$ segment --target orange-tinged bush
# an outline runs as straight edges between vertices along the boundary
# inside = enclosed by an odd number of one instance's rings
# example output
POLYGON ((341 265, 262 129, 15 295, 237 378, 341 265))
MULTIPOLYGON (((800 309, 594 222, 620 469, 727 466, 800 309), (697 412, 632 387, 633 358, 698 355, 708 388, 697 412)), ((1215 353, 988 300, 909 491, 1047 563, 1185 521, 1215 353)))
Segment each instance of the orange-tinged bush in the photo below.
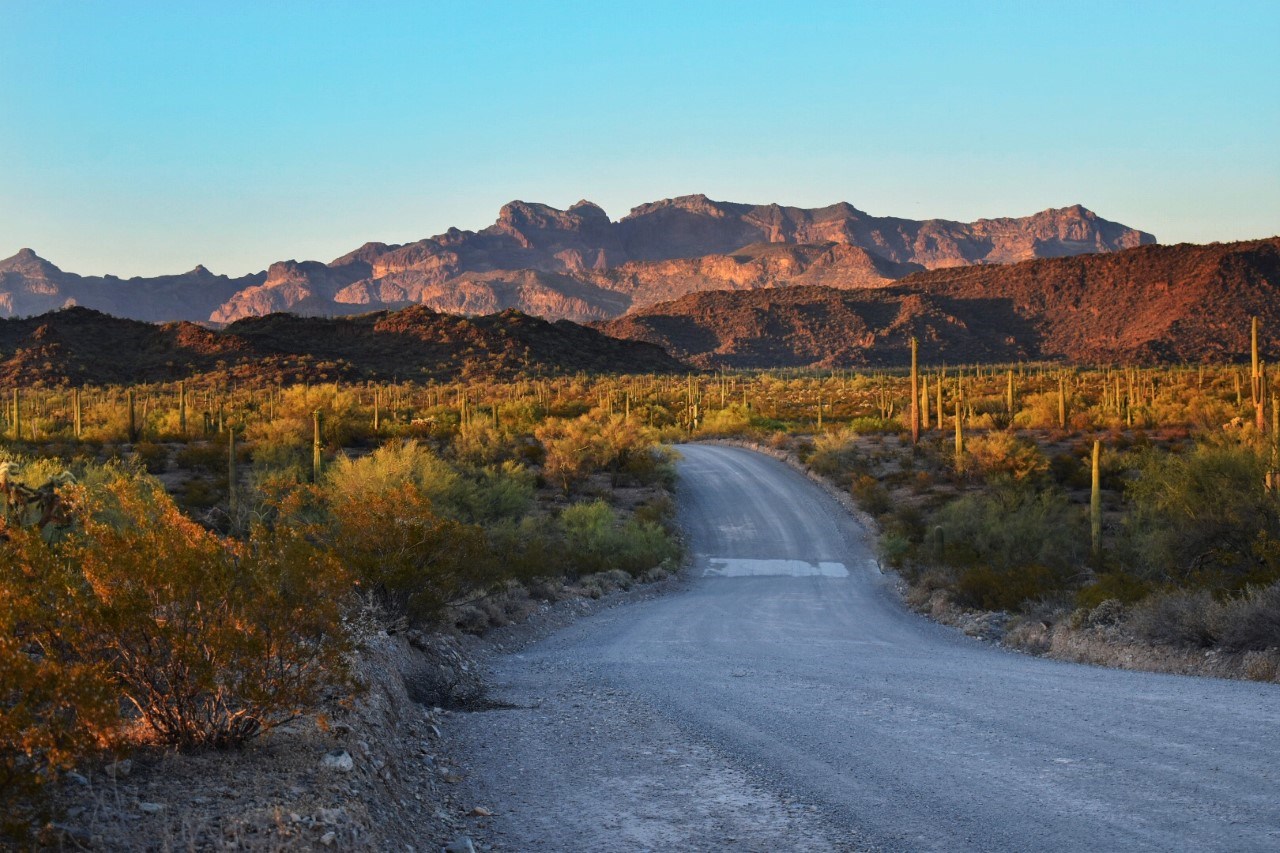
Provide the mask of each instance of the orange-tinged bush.
POLYGON ((82 525, 57 546, 59 553, 79 569, 94 595, 83 632, 76 640, 83 654, 107 661, 123 694, 163 742, 184 746, 224 746, 237 744, 292 718, 342 680, 347 642, 339 608, 351 585, 337 561, 310 543, 301 529, 287 525, 255 529, 247 543, 226 543, 182 515, 156 482, 117 478, 99 490, 83 493, 82 525))
POLYGON ((74 579, 63 564, 52 555, 36 530, 10 530, 8 540, 0 545, 0 838, 21 836, 37 810, 37 795, 45 784, 108 741, 117 726, 118 706, 115 689, 105 665, 77 657, 64 633, 77 631, 84 604, 74 579))
POLYGON ((500 575, 489 555, 483 528, 438 516, 429 498, 413 484, 408 482, 387 490, 337 495, 331 505, 332 520, 327 535, 332 552, 356 577, 360 583, 394 613, 422 622, 436 620, 448 603, 492 583, 500 575))

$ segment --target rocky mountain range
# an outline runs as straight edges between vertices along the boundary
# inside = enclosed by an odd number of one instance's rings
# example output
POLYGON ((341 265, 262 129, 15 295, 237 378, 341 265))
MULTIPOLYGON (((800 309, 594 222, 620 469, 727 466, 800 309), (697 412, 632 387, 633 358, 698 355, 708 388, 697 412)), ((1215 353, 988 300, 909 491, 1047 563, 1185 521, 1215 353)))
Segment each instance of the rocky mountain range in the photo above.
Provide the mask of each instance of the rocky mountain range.
POLYGON ((495 224, 479 231, 456 230, 404 245, 369 243, 328 263, 290 260, 273 263, 265 272, 238 278, 214 275, 201 266, 185 274, 150 278, 83 277, 62 271, 27 248, 0 263, 0 316, 30 315, 69 305, 89 307, 122 317, 154 321, 183 320, 220 323, 282 311, 308 315, 340 315, 420 305, 439 311, 477 315, 512 309, 553 319, 602 320, 692 292, 723 289, 750 290, 796 284, 815 284, 844 289, 878 288, 917 271, 1114 251, 1156 242, 1152 235, 1106 220, 1078 205, 1019 218, 981 219, 971 223, 872 216, 846 203, 816 209, 721 202, 693 195, 641 205, 616 222, 592 202, 582 201, 565 210, 517 200, 503 207, 495 224))
POLYGON ((1261 318, 1263 355, 1270 361, 1280 357, 1280 236, 1263 240, 1203 245, 1144 246, 1114 253, 1027 261, 1009 265, 938 269, 912 274, 884 288, 854 291, 823 287, 695 293, 595 325, 610 335, 658 344, 675 356, 702 367, 827 367, 907 364, 911 336, 919 338, 922 357, 929 363, 1008 362, 1018 360, 1059 360, 1080 363, 1164 363, 1241 360, 1249 354, 1250 317, 1261 318))

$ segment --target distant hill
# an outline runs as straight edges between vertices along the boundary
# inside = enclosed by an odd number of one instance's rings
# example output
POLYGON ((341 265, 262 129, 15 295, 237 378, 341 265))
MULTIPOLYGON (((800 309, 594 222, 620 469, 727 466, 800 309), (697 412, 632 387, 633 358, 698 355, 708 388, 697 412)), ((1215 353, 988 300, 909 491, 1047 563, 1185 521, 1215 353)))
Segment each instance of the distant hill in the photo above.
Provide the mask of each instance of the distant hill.
POLYGON ((702 367, 902 365, 909 360, 908 338, 916 336, 927 361, 956 363, 1051 359, 1082 363, 1129 362, 1188 362, 1238 359, 1248 353, 1250 317, 1261 317, 1266 358, 1280 358, 1280 239, 1204 245, 1144 246, 1113 253, 918 272, 882 289, 855 291, 818 287, 754 291, 697 293, 647 308, 596 326, 611 335, 658 344, 680 358, 702 367))
POLYGON ((83 277, 64 272, 27 248, 0 263, 0 316, 30 315, 74 304, 147 321, 189 320, 222 323, 277 312, 332 316, 421 305, 440 311, 478 315, 512 309, 553 319, 600 320, 692 292, 715 289, 755 289, 805 283, 850 288, 880 287, 915 271, 1112 251, 1156 242, 1154 236, 1101 218, 1078 205, 1016 218, 980 219, 972 223, 871 216, 846 203, 816 209, 723 202, 693 195, 641 205, 615 223, 597 205, 584 200, 565 210, 519 200, 503 206, 494 224, 480 231, 449 229, 446 233, 400 246, 371 242, 329 263, 290 260, 274 263, 265 272, 234 279, 214 275, 201 266, 185 274, 152 278, 83 277))
POLYGON ((26 319, 0 320, 0 385, 73 385, 165 381, 207 374, 271 381, 389 379, 446 381, 461 378, 505 378, 582 372, 686 372, 686 367, 652 344, 618 340, 567 321, 550 322, 511 311, 477 318, 456 317, 417 307, 342 318, 319 318, 280 314, 241 320, 218 332, 187 322, 160 325, 113 317, 84 308, 65 309, 26 319))

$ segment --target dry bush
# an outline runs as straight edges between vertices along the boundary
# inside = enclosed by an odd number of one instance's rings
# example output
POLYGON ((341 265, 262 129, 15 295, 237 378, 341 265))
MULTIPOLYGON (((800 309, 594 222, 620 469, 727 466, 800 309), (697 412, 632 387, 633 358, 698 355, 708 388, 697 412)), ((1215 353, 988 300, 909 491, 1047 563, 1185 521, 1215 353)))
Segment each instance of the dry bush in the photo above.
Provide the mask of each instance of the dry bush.
POLYGON ((966 445, 966 467, 985 476, 1003 474, 1022 481, 1048 471, 1049 463, 1034 443, 1009 432, 993 431, 971 438, 966 445))
POLYGON ((183 516, 155 481, 117 477, 101 488, 80 493, 81 525, 56 546, 58 554, 78 569, 94 596, 74 645, 85 658, 106 661, 123 695, 163 742, 184 746, 225 746, 237 744, 296 716, 328 689, 343 682, 347 641, 339 610, 351 586, 337 561, 312 546, 302 531, 292 528, 256 529, 247 544, 226 543, 183 516))
POLYGON ((1230 599, 1220 605, 1214 614, 1215 631, 1220 646, 1231 651, 1258 651, 1280 648, 1280 582, 1267 587, 1250 587, 1242 597, 1230 599))
POLYGON ((1204 590, 1187 591, 1178 590, 1154 594, 1141 601, 1131 609, 1126 625, 1139 638, 1155 643, 1175 646, 1205 648, 1214 645, 1216 634, 1214 627, 1216 604, 1210 593, 1204 590))
POLYGON ((9 530, 7 541, 0 545, 0 839, 23 837, 31 819, 40 815, 41 794, 45 785, 55 779, 58 771, 70 768, 111 741, 118 721, 118 700, 106 665, 79 657, 63 635, 77 631, 83 619, 84 592, 64 562, 52 555, 36 530, 9 530))
POLYGON ((438 622, 447 604, 488 586, 500 576, 499 568, 490 557, 483 529, 437 515, 430 499, 411 482, 405 482, 396 489, 336 495, 331 504, 332 519, 323 535, 334 555, 354 574, 363 588, 377 595, 390 612, 408 617, 416 623, 438 622))

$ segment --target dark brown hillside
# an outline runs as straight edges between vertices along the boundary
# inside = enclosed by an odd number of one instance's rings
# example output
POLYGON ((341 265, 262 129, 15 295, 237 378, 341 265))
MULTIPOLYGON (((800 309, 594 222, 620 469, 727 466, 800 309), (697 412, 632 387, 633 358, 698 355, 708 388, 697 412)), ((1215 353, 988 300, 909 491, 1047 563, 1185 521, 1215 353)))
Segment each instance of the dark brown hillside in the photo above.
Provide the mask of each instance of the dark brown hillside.
POLYGON ((905 363, 909 336, 918 336, 925 359, 937 363, 1049 359, 1076 362, 1186 362, 1235 359, 1247 353, 1250 317, 1261 317, 1266 358, 1280 358, 1280 238, 1228 244, 1145 246, 1114 253, 1031 261, 1005 266, 974 266, 915 273, 888 287, 872 291, 841 291, 818 287, 746 292, 707 292, 643 309, 598 327, 609 334, 657 343, 681 358, 704 367, 884 365, 905 363))
POLYGON ((962 300, 905 292, 898 288, 852 291, 823 287, 794 287, 755 291, 698 293, 597 325, 607 334, 655 343, 689 363, 706 368, 895 366, 909 364, 909 338, 916 335, 932 359, 954 363, 1001 362, 1032 358, 1036 341, 1034 330, 1000 302, 989 300, 962 300))
POLYGON ((900 280, 896 287, 959 300, 999 299, 1037 328, 1039 356, 1080 362, 1217 360, 1237 358, 1248 349, 1249 317, 1261 317, 1269 359, 1280 354, 1280 237, 1276 238, 1246 242, 1202 245, 1146 246, 1115 253, 1032 261, 1000 267, 969 267, 919 273, 900 280))
POLYGON ((472 319, 440 314, 418 306, 398 312, 383 312, 343 318, 320 318, 278 314, 242 320, 219 332, 188 323, 158 325, 116 318, 83 308, 72 308, 26 319, 0 320, 0 386, 69 385, 164 381, 207 374, 233 376, 244 381, 317 380, 380 378, 447 380, 459 377, 506 377, 580 372, 680 372, 687 369, 654 345, 614 339, 566 321, 552 323, 511 311, 472 319))

